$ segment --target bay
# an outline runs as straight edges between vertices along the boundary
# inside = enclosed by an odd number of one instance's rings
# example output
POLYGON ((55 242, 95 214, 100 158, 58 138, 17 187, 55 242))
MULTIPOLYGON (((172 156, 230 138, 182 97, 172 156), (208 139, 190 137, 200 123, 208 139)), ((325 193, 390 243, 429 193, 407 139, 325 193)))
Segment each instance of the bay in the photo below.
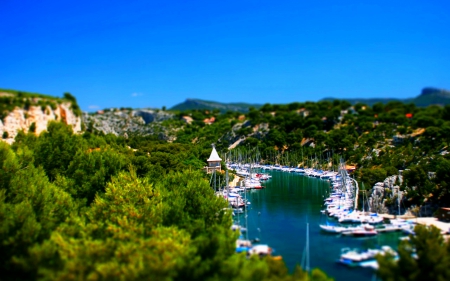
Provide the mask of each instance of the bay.
POLYGON ((251 190, 246 193, 247 198, 251 203, 247 212, 247 222, 244 215, 239 216, 242 225, 247 223, 248 235, 249 239, 259 238, 261 244, 267 244, 275 250, 274 255, 281 255, 291 273, 297 265, 301 265, 306 243, 307 223, 309 224, 310 262, 310 268, 319 268, 338 281, 345 280, 373 280, 374 274, 372 269, 350 268, 337 263, 342 249, 346 247, 363 249, 379 247, 383 245, 388 245, 396 249, 401 236, 399 232, 379 234, 375 237, 359 238, 323 233, 318 224, 337 224, 336 220, 328 218, 319 211, 323 208, 323 201, 328 195, 330 191, 330 183, 327 181, 298 174, 272 170, 268 172, 273 177, 262 185, 266 187, 261 190, 251 190))

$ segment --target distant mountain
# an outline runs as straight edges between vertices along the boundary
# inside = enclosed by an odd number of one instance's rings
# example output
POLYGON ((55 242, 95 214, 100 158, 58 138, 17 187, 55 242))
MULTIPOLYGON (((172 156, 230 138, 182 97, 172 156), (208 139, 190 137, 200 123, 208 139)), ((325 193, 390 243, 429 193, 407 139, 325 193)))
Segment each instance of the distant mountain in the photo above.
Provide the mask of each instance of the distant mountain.
POLYGON ((430 88, 424 88, 419 96, 412 100, 412 102, 421 107, 425 107, 432 104, 436 104, 443 105, 450 104, 450 91, 442 89, 430 88))
POLYGON ((212 110, 217 109, 224 113, 228 111, 233 111, 245 113, 248 112, 250 107, 259 108, 263 105, 258 104, 238 103, 223 103, 211 101, 207 101, 198 99, 187 99, 182 103, 178 104, 169 109, 172 110, 177 110, 182 111, 186 110, 199 109, 212 110))
MULTIPOLYGON (((341 100, 345 100, 351 103, 351 104, 362 103, 372 106, 374 104, 380 102, 385 104, 392 101, 399 101, 405 103, 413 103, 419 107, 426 107, 430 105, 443 105, 450 104, 450 91, 443 89, 439 89, 431 87, 428 87, 423 89, 420 95, 414 98, 403 99, 389 98, 371 98, 363 99, 365 98, 347 99, 339 99, 341 100)), ((325 98, 321 100, 331 101, 336 100, 336 98, 325 98)))

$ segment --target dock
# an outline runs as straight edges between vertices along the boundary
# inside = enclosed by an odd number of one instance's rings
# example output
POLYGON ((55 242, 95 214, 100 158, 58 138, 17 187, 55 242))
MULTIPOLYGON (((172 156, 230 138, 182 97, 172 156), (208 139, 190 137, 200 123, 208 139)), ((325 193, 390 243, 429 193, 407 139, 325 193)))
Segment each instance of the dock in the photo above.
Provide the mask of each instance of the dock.
POLYGON ((444 235, 446 239, 449 239, 450 229, 450 223, 448 222, 439 221, 437 218, 433 217, 417 217, 412 215, 408 215, 398 216, 386 214, 379 214, 381 217, 389 219, 399 218, 407 220, 410 220, 417 223, 418 224, 425 225, 427 226, 432 225, 440 229, 442 234, 446 234, 448 235, 444 235))
POLYGON ((418 224, 425 225, 432 225, 440 229, 442 234, 449 234, 450 232, 450 223, 440 221, 436 218, 432 217, 418 217, 414 219, 418 224))

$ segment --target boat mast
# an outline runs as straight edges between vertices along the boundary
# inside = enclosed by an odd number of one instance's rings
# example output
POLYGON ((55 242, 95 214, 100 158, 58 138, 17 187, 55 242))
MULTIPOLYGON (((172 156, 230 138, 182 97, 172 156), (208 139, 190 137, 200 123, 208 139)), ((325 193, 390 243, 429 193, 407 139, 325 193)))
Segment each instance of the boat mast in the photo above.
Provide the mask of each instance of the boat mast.
POLYGON ((306 246, 306 266, 305 270, 309 273, 310 269, 310 261, 309 244, 309 223, 307 223, 307 229, 306 246))
POLYGON ((247 241, 248 239, 248 222, 247 205, 247 189, 244 183, 244 192, 245 196, 244 203, 244 208, 245 212, 244 210, 245 220, 245 227, 246 231, 245 232, 245 237, 247 241))
POLYGON ((310 269, 310 263, 309 244, 309 223, 307 223, 306 236, 306 243, 305 248, 303 252, 302 262, 301 265, 304 270, 308 273, 309 273, 310 269))

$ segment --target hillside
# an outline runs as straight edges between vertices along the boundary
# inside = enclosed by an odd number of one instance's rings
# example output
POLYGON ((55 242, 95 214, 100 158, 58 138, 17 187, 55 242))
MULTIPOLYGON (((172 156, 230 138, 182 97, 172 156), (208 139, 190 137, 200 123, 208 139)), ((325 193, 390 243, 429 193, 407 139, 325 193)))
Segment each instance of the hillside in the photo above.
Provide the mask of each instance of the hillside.
MULTIPOLYGON (((443 105, 450 104, 450 91, 443 89, 439 89, 431 87, 427 87, 422 90, 421 94, 414 98, 403 99, 389 98, 368 98, 346 99, 341 99, 349 102, 352 104, 363 103, 371 106, 377 103, 387 104, 388 102, 397 101, 405 103, 412 103, 419 107, 426 107, 430 105, 443 105)), ((326 101, 332 101, 337 99, 329 97, 321 100, 326 101)))
MULTIPOLYGON (((138 109, 134 110, 130 109, 114 109, 112 110, 103 110, 96 113, 83 113, 82 118, 83 123, 86 125, 88 131, 98 131, 107 134, 113 134, 118 136, 134 134, 147 135, 157 135, 159 139, 169 140, 173 139, 170 128, 166 128, 162 126, 162 122, 175 118, 173 114, 169 112, 149 109, 138 109)), ((171 130, 175 132, 177 130, 171 130)))
POLYGON ((15 137, 19 131, 32 132, 38 135, 47 128, 49 121, 60 121, 72 127, 73 131, 77 132, 81 132, 81 111, 77 103, 76 98, 69 93, 65 93, 62 98, 35 93, 24 92, 15 90, 4 89, 0 89, 0 135, 2 140, 9 143, 13 142, 15 137))
POLYGON ((185 101, 172 107, 170 110, 176 110, 180 111, 197 109, 208 110, 218 110, 223 113, 228 112, 226 111, 240 112, 244 113, 248 112, 250 107, 259 108, 263 105, 258 104, 238 103, 223 103, 211 101, 207 101, 198 99, 186 99, 185 101))

